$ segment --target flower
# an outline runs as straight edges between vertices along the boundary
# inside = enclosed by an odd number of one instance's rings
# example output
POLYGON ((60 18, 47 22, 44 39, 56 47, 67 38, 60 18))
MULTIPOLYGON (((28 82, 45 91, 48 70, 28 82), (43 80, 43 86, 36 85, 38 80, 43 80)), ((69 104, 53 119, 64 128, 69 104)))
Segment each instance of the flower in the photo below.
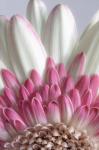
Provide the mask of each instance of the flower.
POLYGON ((98 70, 98 37, 99 15, 98 13, 96 14, 79 40, 76 42, 77 33, 75 20, 69 8, 63 5, 57 5, 52 11, 47 20, 47 12, 45 4, 39 0, 30 0, 27 9, 27 16, 31 23, 25 18, 19 15, 15 15, 10 19, 5 18, 4 16, 0 16, 0 54, 1 52, 0 65, 1 72, 0 85, 1 90, 0 99, 0 150, 12 150, 10 149, 18 150, 20 149, 25 150, 36 150, 40 149, 43 150, 47 149, 49 150, 53 149, 58 150, 69 149, 74 150, 80 149, 99 150, 98 140, 99 142, 99 96, 98 92, 99 88, 99 75, 95 74, 98 70), (65 68, 65 63, 67 64, 65 68))

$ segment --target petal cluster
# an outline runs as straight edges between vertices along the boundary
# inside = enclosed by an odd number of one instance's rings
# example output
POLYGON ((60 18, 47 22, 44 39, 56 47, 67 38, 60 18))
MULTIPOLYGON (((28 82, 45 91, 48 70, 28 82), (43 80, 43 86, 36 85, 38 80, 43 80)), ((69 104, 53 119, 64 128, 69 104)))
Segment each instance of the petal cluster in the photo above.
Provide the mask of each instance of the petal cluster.
POLYGON ((1 73, 0 80, 0 149, 4 148, 4 143, 10 141, 17 135, 24 132, 27 129, 39 124, 44 125, 62 123, 70 127, 80 130, 86 131, 89 135, 95 139, 95 142, 99 141, 99 76, 95 73, 99 71, 98 53, 99 43, 98 45, 99 37, 99 12, 95 15, 85 31, 77 41, 77 32, 75 19, 72 13, 68 7, 64 5, 60 4, 55 7, 47 17, 47 9, 44 3, 40 0, 30 0, 27 7, 27 16, 28 20, 24 17, 17 15, 14 16, 10 19, 0 15, 0 69, 1 73))
POLYGON ((91 135, 92 133, 94 138, 98 133, 98 118, 99 120, 98 111, 98 103, 97 99, 99 98, 98 94, 99 84, 99 75, 93 75, 90 77, 86 75, 79 76, 75 81, 69 71, 69 69, 66 70, 63 64, 56 65, 52 59, 48 57, 46 68, 45 78, 41 78, 38 72, 33 69, 30 74, 29 79, 25 80, 23 84, 20 83, 15 75, 6 69, 2 70, 2 75, 5 85, 4 89, 0 97, 0 111, 1 115, 0 120, 1 121, 0 126, 0 130, 2 133, 0 137, 1 145, 5 142, 11 140, 11 138, 19 133, 22 133, 24 130, 37 124, 59 123, 63 122, 67 125, 73 126, 79 129, 86 129, 91 135), (92 130, 87 129, 87 127, 91 129, 92 127, 92 130))

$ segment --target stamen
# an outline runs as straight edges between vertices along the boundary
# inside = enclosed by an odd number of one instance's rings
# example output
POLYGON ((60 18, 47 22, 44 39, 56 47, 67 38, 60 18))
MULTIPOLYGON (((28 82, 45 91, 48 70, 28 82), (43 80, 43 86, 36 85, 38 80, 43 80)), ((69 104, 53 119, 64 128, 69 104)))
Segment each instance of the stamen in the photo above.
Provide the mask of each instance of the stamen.
POLYGON ((53 124, 48 124, 44 126, 39 124, 35 126, 24 131, 24 133, 16 136, 13 140, 4 144, 4 146, 5 150, 41 150, 98 150, 95 148, 95 144, 94 144, 92 139, 87 135, 88 134, 82 131, 82 132, 76 130, 72 127, 67 127, 65 124, 61 123, 60 124, 56 124, 52 125, 53 124))

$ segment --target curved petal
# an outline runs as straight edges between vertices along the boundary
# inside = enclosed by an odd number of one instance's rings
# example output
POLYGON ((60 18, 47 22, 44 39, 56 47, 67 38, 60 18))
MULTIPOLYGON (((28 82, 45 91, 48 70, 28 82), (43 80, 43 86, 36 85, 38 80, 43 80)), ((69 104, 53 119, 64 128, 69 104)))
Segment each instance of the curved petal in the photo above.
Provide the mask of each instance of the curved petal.
POLYGON ((4 108, 3 111, 3 116, 6 121, 7 122, 12 125, 15 129, 15 130, 20 131, 25 129, 26 127, 26 125, 21 118, 18 113, 11 108, 4 108), (19 125, 20 123, 20 127, 19 125))
POLYGON ((9 134, 5 128, 3 123, 1 119, 0 120, 0 140, 4 140, 5 141, 10 139, 11 138, 9 134))
POLYGON ((90 79, 90 87, 92 90, 92 95, 94 99, 96 96, 97 96, 99 88, 99 75, 92 75, 90 79))
POLYGON ((1 91, 4 87, 3 78, 2 80, 1 73, 2 69, 5 69, 6 68, 5 64, 1 61, 0 62, 0 89, 1 91))
POLYGON ((81 99, 79 91, 76 89, 74 89, 70 91, 69 95, 71 100, 73 104, 74 110, 76 110, 81 104, 81 99))
POLYGON ((48 104, 47 116, 48 114, 48 121, 51 123, 60 123, 61 120, 59 107, 57 103, 58 102, 52 101, 48 104))
POLYGON ((43 46, 38 36, 35 32, 31 25, 24 17, 19 16, 16 16, 12 17, 9 23, 9 25, 7 29, 8 35, 9 53, 14 70, 19 79, 23 80, 27 75, 33 68, 38 70, 38 72, 42 75, 43 75, 45 66, 46 64, 46 58, 47 56, 43 46))
POLYGON ((75 86, 79 91, 81 96, 83 95, 85 91, 89 88, 90 83, 90 79, 89 76, 85 75, 81 76, 81 77, 77 82, 75 86))
POLYGON ((34 115, 34 116, 36 123, 37 123, 40 124, 38 123, 45 124, 47 123, 47 119, 42 105, 39 99, 35 98, 33 98, 31 104, 31 108, 34 115))
POLYGON ((71 76, 72 74, 72 77, 75 79, 83 74, 84 72, 86 59, 85 54, 82 52, 77 55, 76 56, 73 60, 68 70, 68 72, 71 76))
POLYGON ((42 84, 42 80, 39 74, 36 70, 32 70, 30 77, 36 87, 38 87, 42 84))
POLYGON ((46 5, 42 2, 44 1, 38 0, 30 0, 27 7, 27 17, 34 27, 37 32, 41 37, 42 34, 43 29, 44 31, 44 27, 47 16, 47 10, 46 5))
POLYGON ((89 111, 90 111, 87 105, 83 105, 85 106, 80 106, 75 112, 71 121, 71 125, 72 125, 79 129, 80 128, 81 129, 85 127, 87 124, 88 126, 89 117, 88 119, 89 115, 89 111))
POLYGON ((59 101, 60 107, 60 109, 62 121, 68 124, 71 120, 74 110, 73 105, 71 99, 67 96, 62 96, 59 101))
POLYGON ((99 64, 98 60, 99 56, 99 19, 98 15, 95 15, 95 16, 92 20, 88 27, 86 28, 84 33, 81 35, 80 40, 79 40, 76 48, 77 52, 79 51, 83 51, 85 52, 87 57, 86 60, 86 67, 85 69, 86 73, 93 74, 91 73, 99 72, 99 64))
POLYGON ((87 89, 82 96, 81 100, 82 98, 82 105, 86 105, 89 106, 92 102, 92 90, 91 89, 87 89))
POLYGON ((24 85, 25 85, 26 88, 30 94, 32 94, 34 90, 35 87, 31 79, 30 78, 26 80, 24 85))
POLYGON ((19 90, 20 84, 15 75, 11 72, 6 69, 2 69, 2 76, 5 86, 7 86, 9 88, 13 89, 15 91, 19 90))
POLYGON ((12 68, 9 58, 9 55, 7 49, 8 49, 7 42, 6 29, 6 27, 8 23, 8 19, 4 16, 0 16, 0 60, 4 62, 9 69, 13 69, 12 68))
POLYGON ((44 39, 44 44, 50 55, 51 56, 53 57, 56 62, 63 62, 65 59, 65 63, 67 61, 72 50, 73 49, 76 38, 77 33, 76 28, 75 20, 69 8, 63 5, 57 5, 52 11, 48 18, 47 22, 45 26, 44 36, 43 41, 44 39))

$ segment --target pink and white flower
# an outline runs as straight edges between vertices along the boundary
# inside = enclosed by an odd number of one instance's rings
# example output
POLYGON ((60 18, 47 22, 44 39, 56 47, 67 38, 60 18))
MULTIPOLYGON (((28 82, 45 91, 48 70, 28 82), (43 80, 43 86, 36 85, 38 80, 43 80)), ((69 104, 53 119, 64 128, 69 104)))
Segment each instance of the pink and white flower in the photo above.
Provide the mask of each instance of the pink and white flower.
POLYGON ((99 67, 98 58, 98 48, 99 46, 98 41, 99 13, 96 14, 81 37, 77 41, 77 32, 75 20, 69 8, 64 5, 57 5, 47 18, 47 9, 44 3, 40 0, 30 0, 27 9, 27 16, 29 20, 17 14, 10 19, 0 15, 0 71, 1 69, 0 86, 1 91, 0 98, 0 149, 3 150, 37 150, 47 150, 45 149, 52 150, 74 149, 99 150, 99 103, 98 101, 99 97, 98 93, 99 87, 99 75, 93 74, 98 72, 99 67))

